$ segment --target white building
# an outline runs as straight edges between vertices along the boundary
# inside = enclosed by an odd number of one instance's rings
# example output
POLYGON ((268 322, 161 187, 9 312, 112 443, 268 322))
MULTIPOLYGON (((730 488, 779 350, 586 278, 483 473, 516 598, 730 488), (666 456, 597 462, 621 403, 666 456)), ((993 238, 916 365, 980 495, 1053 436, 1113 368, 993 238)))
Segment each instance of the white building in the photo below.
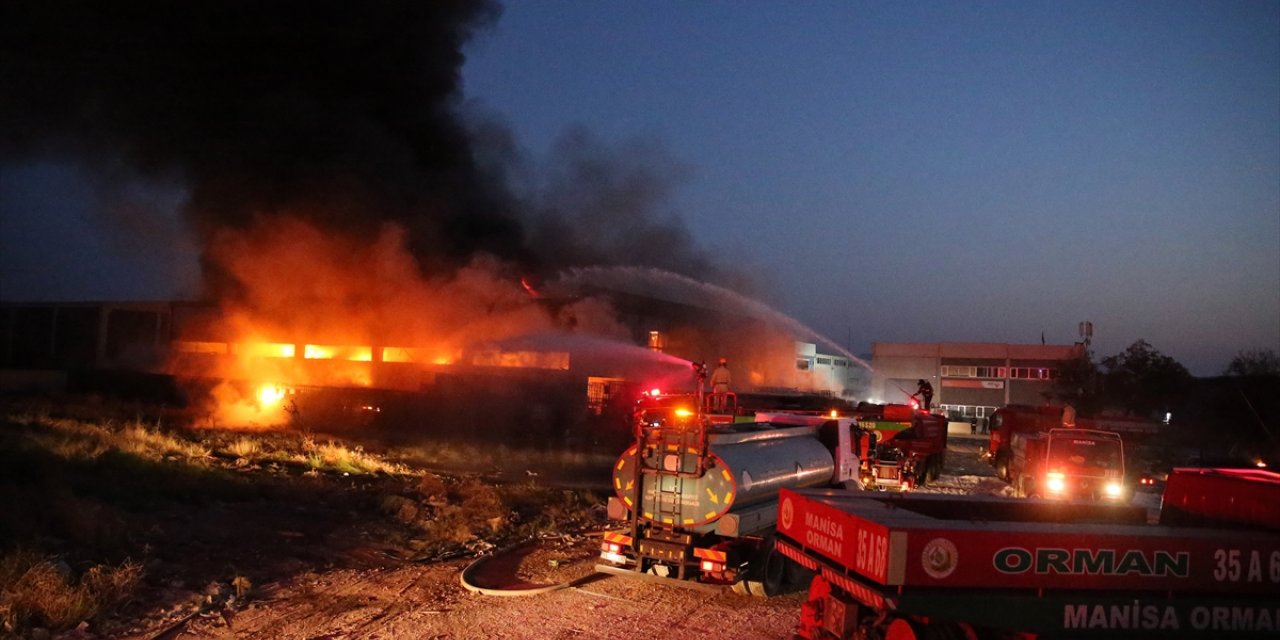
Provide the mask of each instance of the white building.
POLYGON ((956 416, 983 418, 998 408, 1011 404, 1044 404, 1054 380, 1058 378, 1063 364, 1082 356, 1084 345, 1028 345, 993 343, 873 343, 871 363, 874 369, 869 390, 873 403, 904 403, 917 389, 917 380, 928 380, 934 389, 933 406, 956 416))

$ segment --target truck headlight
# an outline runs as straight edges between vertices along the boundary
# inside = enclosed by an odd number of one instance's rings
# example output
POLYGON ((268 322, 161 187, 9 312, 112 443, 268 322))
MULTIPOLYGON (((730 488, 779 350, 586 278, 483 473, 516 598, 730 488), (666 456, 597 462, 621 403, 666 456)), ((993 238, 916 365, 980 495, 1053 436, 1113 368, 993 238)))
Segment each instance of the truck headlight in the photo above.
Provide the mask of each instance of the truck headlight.
POLYGON ((1108 482, 1105 487, 1105 492, 1108 498, 1118 498, 1122 496, 1123 488, 1121 484, 1114 482, 1108 482))
POLYGON ((1046 477, 1046 489, 1051 492, 1056 493, 1062 493, 1065 489, 1065 478, 1062 473, 1054 472, 1049 472, 1046 477))

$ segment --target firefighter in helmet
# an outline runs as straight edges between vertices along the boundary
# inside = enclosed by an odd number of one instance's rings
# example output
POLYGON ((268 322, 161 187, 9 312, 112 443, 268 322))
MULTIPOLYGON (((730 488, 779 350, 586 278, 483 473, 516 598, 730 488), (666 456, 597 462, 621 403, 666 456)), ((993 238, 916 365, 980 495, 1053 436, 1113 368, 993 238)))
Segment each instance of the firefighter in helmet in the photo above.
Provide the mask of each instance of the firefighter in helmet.
POLYGON ((921 408, 926 412, 930 411, 933 394, 933 389, 930 383, 923 379, 918 379, 918 389, 916 393, 911 396, 917 398, 921 408))
POLYGON ((727 359, 722 357, 719 360, 718 366, 713 372, 710 378, 710 382, 713 394, 713 401, 712 406, 717 410, 724 410, 727 401, 726 394, 730 391, 731 379, 731 375, 727 365, 727 359))

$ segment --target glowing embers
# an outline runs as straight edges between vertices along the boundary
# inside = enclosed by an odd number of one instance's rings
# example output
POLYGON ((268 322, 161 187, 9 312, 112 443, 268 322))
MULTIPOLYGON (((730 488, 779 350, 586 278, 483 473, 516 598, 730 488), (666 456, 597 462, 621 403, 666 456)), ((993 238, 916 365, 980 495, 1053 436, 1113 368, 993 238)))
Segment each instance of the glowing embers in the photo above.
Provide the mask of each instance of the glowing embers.
POLYGON ((233 352, 243 357, 274 358, 291 358, 296 356, 296 345, 289 343, 240 343, 233 345, 233 352))
POLYGON ((336 359, 363 362, 372 362, 373 347, 365 346, 350 346, 320 345, 306 344, 304 348, 303 358, 308 359, 336 359))
POLYGON ((415 363, 445 365, 450 365, 457 361, 456 354, 447 353, 439 349, 407 347, 387 347, 382 349, 382 361, 394 363, 415 363))
POLYGON ((557 370, 568 370, 570 366, 570 354, 566 352, 512 351, 495 351, 476 352, 472 357, 472 364, 476 366, 485 366, 511 368, 531 368, 557 370))

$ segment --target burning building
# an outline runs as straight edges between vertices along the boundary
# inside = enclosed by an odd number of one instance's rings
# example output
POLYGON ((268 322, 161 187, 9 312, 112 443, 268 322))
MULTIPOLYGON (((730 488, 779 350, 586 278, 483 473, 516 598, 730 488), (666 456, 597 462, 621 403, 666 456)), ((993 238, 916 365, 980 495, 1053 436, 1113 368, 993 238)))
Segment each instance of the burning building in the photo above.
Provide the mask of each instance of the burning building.
POLYGON ((224 2, 109 4, 46 3, 7 7, 0 47, 1 117, 0 160, 71 163, 120 188, 103 190, 104 226, 135 234, 149 215, 179 216, 197 248, 203 277, 197 303, 5 304, 2 364, 9 387, 38 383, 68 387, 108 387, 136 373, 128 387, 177 386, 166 393, 209 405, 215 421, 266 423, 319 413, 417 426, 488 424, 523 432, 562 430, 588 401, 598 402, 610 380, 661 377, 688 366, 682 359, 732 358, 744 386, 796 386, 795 332, 738 308, 706 308, 652 292, 608 294, 556 279, 574 269, 628 265, 712 279, 725 274, 697 249, 680 223, 661 214, 673 164, 660 154, 611 149, 582 131, 569 131, 540 189, 517 190, 506 177, 518 162, 501 126, 464 114, 460 82, 464 43, 501 13, 494 3, 479 1, 446 3, 224 2), (125 185, 175 188, 184 195, 177 210, 138 210, 118 202, 125 185), (644 348, 651 330, 663 335, 663 352, 644 348))

